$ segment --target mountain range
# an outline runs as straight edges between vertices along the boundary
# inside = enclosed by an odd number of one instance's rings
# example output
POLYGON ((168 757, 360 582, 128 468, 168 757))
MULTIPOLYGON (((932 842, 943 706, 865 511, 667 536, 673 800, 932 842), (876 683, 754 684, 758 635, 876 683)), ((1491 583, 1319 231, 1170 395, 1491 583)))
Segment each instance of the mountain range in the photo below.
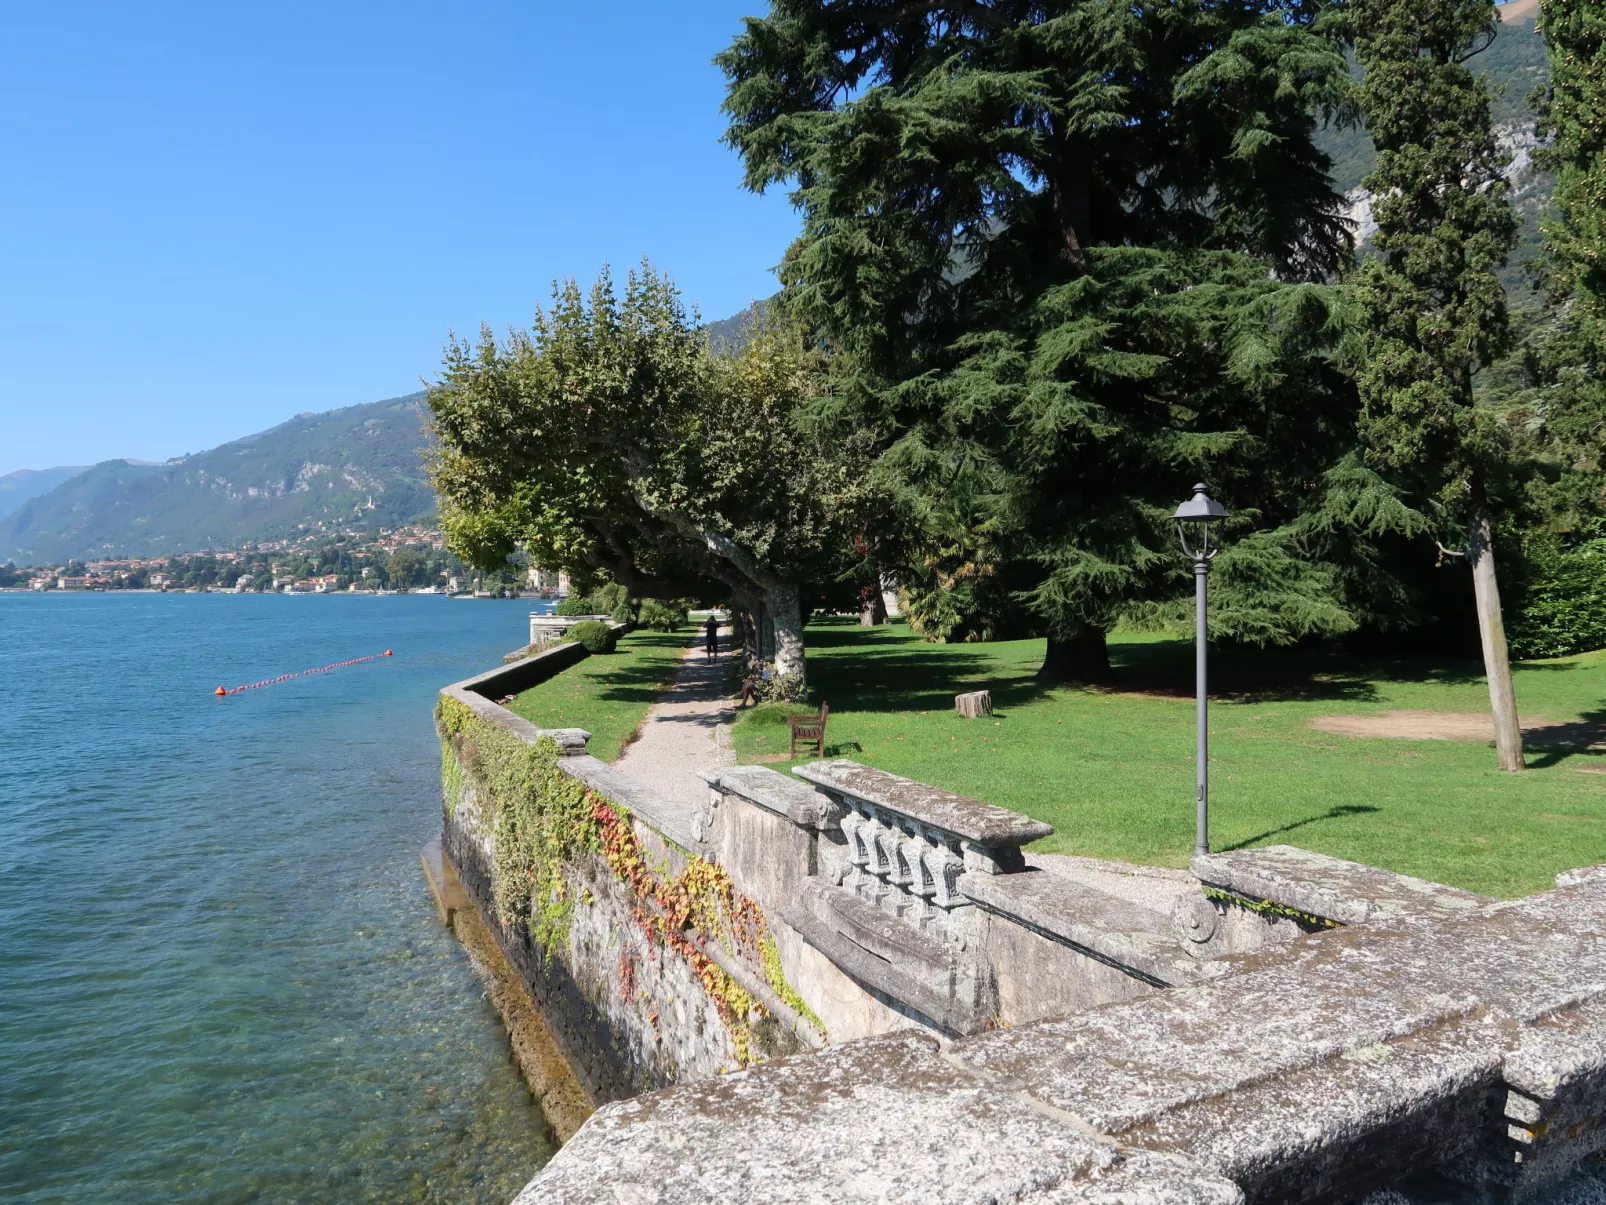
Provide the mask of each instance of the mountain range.
POLYGON ((86 471, 89 466, 63 466, 42 470, 19 470, 0 476, 0 518, 11 513, 33 498, 49 492, 58 485, 86 471))
POLYGON ((435 505, 424 467, 423 393, 316 414, 305 413, 269 430, 164 465, 113 459, 82 470, 59 469, 8 474, 0 482, 37 493, 0 517, 0 560, 25 565, 114 556, 144 556, 238 546, 248 542, 289 538, 318 531, 355 530, 364 532, 432 517, 435 505), (69 474, 43 493, 33 489, 51 474, 69 474))

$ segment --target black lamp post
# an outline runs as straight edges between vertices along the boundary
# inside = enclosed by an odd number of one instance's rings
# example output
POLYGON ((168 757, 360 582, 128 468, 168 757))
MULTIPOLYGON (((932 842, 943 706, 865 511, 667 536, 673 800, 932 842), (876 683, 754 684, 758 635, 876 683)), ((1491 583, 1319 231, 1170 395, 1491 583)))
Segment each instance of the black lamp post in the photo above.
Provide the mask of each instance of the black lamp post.
POLYGON ((1222 505, 1209 497, 1204 482, 1193 486, 1193 496, 1178 507, 1174 515, 1183 552, 1193 560, 1196 586, 1196 854, 1208 853, 1207 618, 1207 581, 1211 562, 1221 549, 1222 537, 1221 526, 1228 512, 1222 505))

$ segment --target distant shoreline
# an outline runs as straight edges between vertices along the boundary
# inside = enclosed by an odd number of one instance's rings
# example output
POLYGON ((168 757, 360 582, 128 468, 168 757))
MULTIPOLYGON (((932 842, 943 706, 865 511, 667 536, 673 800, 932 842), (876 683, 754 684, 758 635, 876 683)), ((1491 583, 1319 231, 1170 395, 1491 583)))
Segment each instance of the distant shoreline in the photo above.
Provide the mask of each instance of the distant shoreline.
POLYGON ((172 595, 207 594, 225 596, 254 597, 368 597, 430 597, 456 600, 518 602, 533 604, 545 603, 554 605, 561 600, 545 597, 516 596, 504 598, 478 597, 468 594, 449 595, 443 594, 418 594, 408 591, 297 591, 167 590, 145 588, 105 589, 36 590, 25 587, 0 587, 0 594, 67 596, 172 595))

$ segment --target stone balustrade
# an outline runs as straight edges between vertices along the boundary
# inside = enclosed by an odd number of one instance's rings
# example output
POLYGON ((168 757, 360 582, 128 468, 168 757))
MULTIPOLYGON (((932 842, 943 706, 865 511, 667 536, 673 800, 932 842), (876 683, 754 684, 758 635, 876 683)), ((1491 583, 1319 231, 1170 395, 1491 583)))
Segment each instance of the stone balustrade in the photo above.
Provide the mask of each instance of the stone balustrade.
POLYGON ((826 867, 827 877, 835 884, 919 928, 952 933, 954 913, 973 905, 959 884, 967 873, 1001 874, 1024 870, 1023 844, 1053 834, 1052 826, 1017 813, 850 761, 815 761, 796 769, 798 776, 814 784, 830 806, 843 838, 842 856, 826 867))

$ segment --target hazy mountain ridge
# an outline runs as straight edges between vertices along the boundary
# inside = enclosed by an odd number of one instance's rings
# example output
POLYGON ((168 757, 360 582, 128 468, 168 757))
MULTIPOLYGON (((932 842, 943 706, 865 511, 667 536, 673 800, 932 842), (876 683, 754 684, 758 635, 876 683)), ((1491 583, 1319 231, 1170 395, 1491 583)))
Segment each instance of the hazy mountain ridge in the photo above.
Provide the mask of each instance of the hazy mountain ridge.
POLYGON ((164 465, 148 466, 117 459, 92 466, 0 517, 0 561, 41 564, 94 557, 152 555, 284 538, 317 528, 370 530, 432 516, 435 502, 424 468, 423 393, 296 418, 276 427, 164 465))
POLYGON ((20 470, 0 475, 0 518, 11 513, 33 498, 47 493, 63 482, 85 472, 91 466, 82 465, 78 466, 61 466, 40 470, 20 470))

